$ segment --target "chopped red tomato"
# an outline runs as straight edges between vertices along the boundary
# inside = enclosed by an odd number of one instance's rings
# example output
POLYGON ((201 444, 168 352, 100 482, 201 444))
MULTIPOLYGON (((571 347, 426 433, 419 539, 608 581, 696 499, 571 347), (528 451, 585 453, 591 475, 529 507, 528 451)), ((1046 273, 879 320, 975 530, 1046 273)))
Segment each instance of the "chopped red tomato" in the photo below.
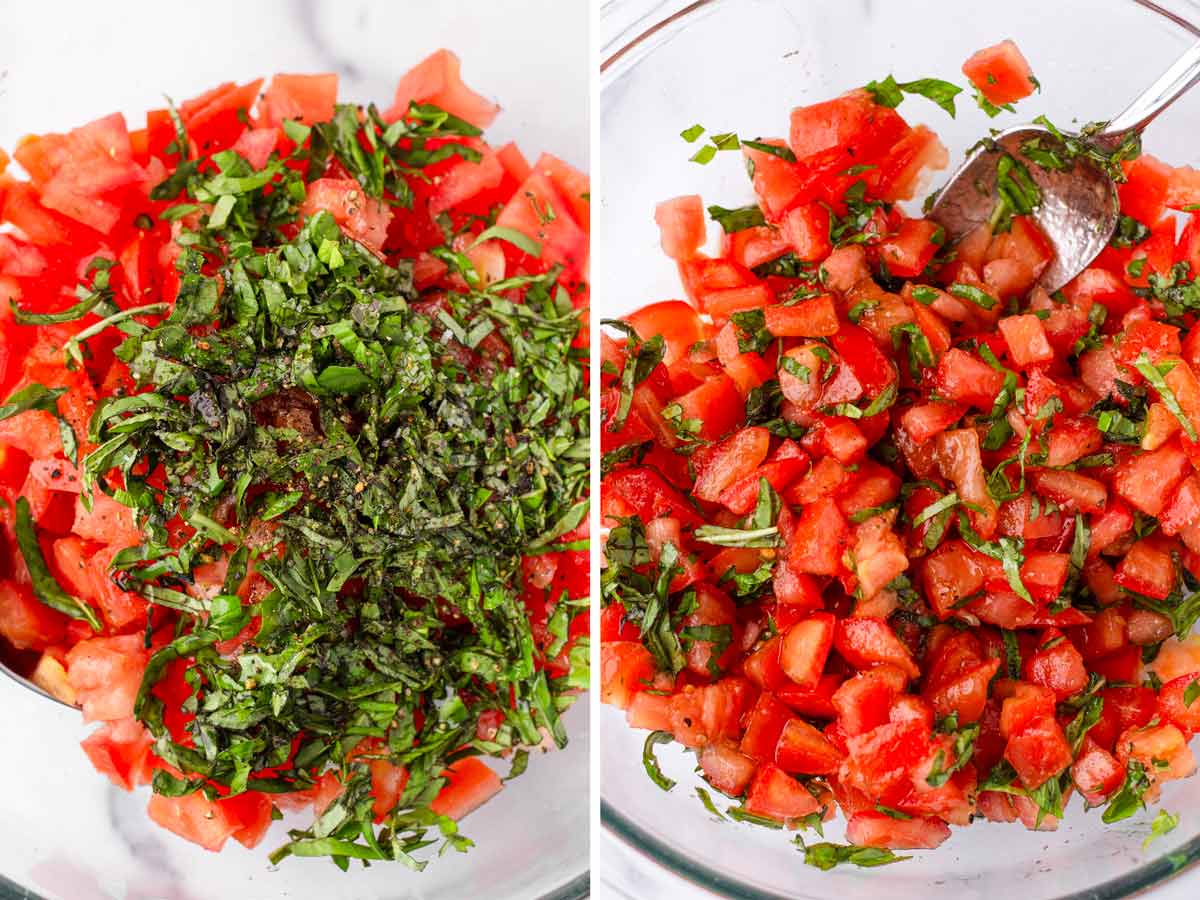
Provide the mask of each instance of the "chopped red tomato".
MULTIPOLYGON (((1168 650, 1196 617, 1180 611, 1200 572, 1200 317, 1162 293, 1193 291, 1200 268, 1200 214, 1192 213, 1181 233, 1173 214, 1200 198, 1200 178, 1145 155, 1123 162, 1121 234, 1089 267, 1053 295, 1038 284, 1055 259, 1055 246, 1030 215, 998 214, 952 246, 935 220, 903 215, 890 204, 911 197, 923 171, 945 166, 948 153, 928 127, 909 128, 881 85, 792 110, 788 138, 743 143, 757 206, 721 219, 721 246, 715 259, 699 254, 707 239, 700 196, 663 202, 656 211, 666 254, 677 261, 687 299, 654 303, 624 318, 639 340, 606 337, 601 378, 606 422, 625 398, 638 420, 606 435, 601 506, 619 542, 606 545, 602 701, 627 707, 630 725, 668 732, 698 754, 702 776, 757 815, 788 823, 833 802, 845 816, 852 845, 900 850, 934 848, 978 816, 1050 831, 1075 792, 1091 804, 1108 803, 1125 782, 1130 760, 1144 763, 1154 782, 1190 775, 1195 763, 1187 741, 1200 727, 1200 675, 1168 650), (665 365, 634 374, 628 356, 658 335, 665 365), (1161 644, 1164 663, 1145 663, 1161 644)), ((1038 86, 1017 46, 1006 40, 971 57, 963 67, 985 108, 1015 103, 1038 86)))

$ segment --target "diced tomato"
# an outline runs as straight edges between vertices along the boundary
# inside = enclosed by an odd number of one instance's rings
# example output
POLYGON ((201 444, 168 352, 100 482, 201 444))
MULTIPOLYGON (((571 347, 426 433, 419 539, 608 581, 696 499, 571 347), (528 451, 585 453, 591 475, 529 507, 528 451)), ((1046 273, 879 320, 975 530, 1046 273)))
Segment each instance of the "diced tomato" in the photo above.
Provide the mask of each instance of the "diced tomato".
POLYGON ((752 427, 741 430, 721 443, 708 458, 698 475, 693 488, 694 494, 704 500, 717 501, 724 490, 738 480, 754 471, 766 458, 770 440, 770 433, 763 427, 752 427))
POLYGON ((885 620, 869 617, 854 617, 838 621, 835 639, 835 646, 841 656, 858 670, 881 664, 893 665, 914 680, 921 673, 908 650, 885 620))
POLYGON ((905 219, 898 232, 882 241, 878 247, 880 258, 887 267, 889 273, 898 277, 913 277, 921 274, 938 251, 940 244, 936 241, 940 233, 944 233, 936 223, 923 219, 905 219))
POLYGON ((1015 102, 1032 94, 1036 86, 1030 66, 1014 42, 1007 40, 978 51, 963 64, 962 71, 988 101, 998 106, 1015 102))
POLYGON ((659 227, 663 252, 669 257, 679 260, 692 259, 704 244, 706 237, 706 228, 702 201, 699 195, 687 195, 659 203, 655 212, 655 220, 659 227))
POLYGON ((781 733, 776 749, 775 762, 783 771, 794 774, 821 775, 836 772, 841 763, 843 756, 818 729, 799 718, 792 718, 787 721, 781 733))
POLYGON ((209 800, 199 790, 177 797, 170 797, 160 794, 151 794, 147 813, 156 823, 183 838, 213 852, 221 850, 227 840, 244 826, 229 815, 222 801, 209 800))
POLYGON ((433 811, 455 820, 460 820, 496 795, 504 787, 500 777, 477 757, 466 757, 450 765, 442 774, 446 782, 429 806, 433 811))
POLYGON ((259 121, 265 125, 278 126, 286 119, 295 120, 310 125, 332 119, 338 91, 338 76, 334 73, 327 74, 303 75, 278 74, 273 77, 268 87, 259 100, 256 108, 259 121))
POLYGON ((752 779, 757 768, 757 763, 752 759, 741 752, 730 742, 723 741, 706 745, 700 752, 698 760, 705 777, 713 787, 730 796, 739 796, 743 794, 752 779))
POLYGON ((792 110, 789 144, 797 160, 808 168, 824 172, 833 172, 870 161, 889 148, 907 132, 907 126, 893 110, 875 104, 865 90, 850 93, 836 99, 792 110))
POLYGON ((1149 154, 1142 154, 1135 161, 1123 163, 1126 179, 1118 188, 1122 211, 1148 226, 1156 225, 1165 212, 1167 196, 1173 169, 1149 154))
POLYGON ((784 636, 780 649, 780 665, 785 674, 800 687, 812 688, 819 682, 830 650, 833 646, 836 623, 834 616, 828 613, 818 612, 792 626, 784 636))
POLYGON ((460 74, 461 63, 457 56, 450 51, 442 49, 437 51, 417 65, 402 77, 397 87, 392 107, 384 115, 391 122, 406 115, 412 102, 430 104, 461 118, 480 128, 489 126, 499 111, 498 107, 474 92, 462 82, 460 74))
POLYGON ((759 767, 750 786, 745 803, 746 810, 753 814, 784 822, 805 817, 820 809, 820 804, 808 789, 772 763, 766 762, 759 767))
POLYGON ((648 688, 657 671, 652 655, 641 644, 633 641, 605 642, 601 646, 601 702, 623 709, 628 708, 635 694, 648 688))
POLYGON ((153 776, 151 754, 154 738, 141 723, 132 718, 126 718, 105 723, 81 742, 81 746, 97 771, 107 776, 114 785, 128 791, 139 785, 149 783, 153 776))
POLYGON ((1025 368, 1032 365, 1048 362, 1054 358, 1054 353, 1048 342, 1041 320, 1035 315, 1020 315, 1002 318, 998 325, 1008 347, 1009 356, 1018 367, 1025 368))
POLYGON ((644 341, 655 335, 661 335, 665 342, 663 361, 668 366, 685 357, 692 346, 705 337, 704 327, 693 308, 682 301, 665 301, 644 307, 627 318, 628 322, 644 341))
POLYGON ((780 703, 767 691, 760 693, 757 700, 745 719, 745 729, 739 748, 742 753, 761 763, 773 761, 780 735, 787 724, 793 717, 789 709, 780 703))
POLYGON ((869 810, 855 813, 848 821, 846 832, 846 840, 857 846, 887 848, 900 850, 917 849, 935 849, 950 837, 950 829, 944 821, 935 817, 897 818, 878 811, 869 810))
POLYGON ((827 337, 837 333, 838 329, 837 313, 831 296, 826 293, 790 306, 778 305, 769 306, 764 309, 765 324, 768 331, 779 337, 827 337))
POLYGON ((841 558, 842 548, 848 536, 848 529, 846 521, 834 500, 825 497, 803 508, 797 523, 789 551, 789 565, 794 571, 819 575, 829 575, 838 574, 842 567, 841 558))
POLYGON ((378 252, 386 239, 391 213, 382 203, 366 196, 357 182, 350 179, 323 178, 309 183, 307 197, 301 207, 301 213, 307 216, 323 210, 330 214, 347 235, 378 252))
POLYGON ((832 695, 831 703, 838 717, 838 723, 847 736, 865 734, 889 722, 892 709, 897 698, 904 688, 906 677, 901 670, 886 665, 862 672, 843 682, 832 695))

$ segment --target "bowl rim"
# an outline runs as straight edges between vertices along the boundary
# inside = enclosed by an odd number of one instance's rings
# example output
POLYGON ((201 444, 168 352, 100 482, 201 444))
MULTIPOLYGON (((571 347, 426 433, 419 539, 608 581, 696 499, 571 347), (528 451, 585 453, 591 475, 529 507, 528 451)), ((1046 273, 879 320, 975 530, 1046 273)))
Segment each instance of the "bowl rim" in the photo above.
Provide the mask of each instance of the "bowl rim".
MULTIPOLYGON (((603 109, 605 88, 611 84, 640 47, 671 28, 683 28, 690 17, 725 0, 606 0, 600 11, 601 38, 599 106, 603 109)), ((796 900, 797 894, 764 890, 746 885, 735 878, 686 855, 624 815, 604 795, 601 786, 600 817, 604 829, 632 851, 702 890, 735 900, 796 900)), ((1200 834, 1172 852, 1159 856, 1119 876, 1080 891, 1056 896, 1055 900, 1120 900, 1159 885, 1200 864, 1200 834)), ((1200 3, 1194 0, 1125 0, 1156 14, 1194 37, 1200 38, 1200 3)))

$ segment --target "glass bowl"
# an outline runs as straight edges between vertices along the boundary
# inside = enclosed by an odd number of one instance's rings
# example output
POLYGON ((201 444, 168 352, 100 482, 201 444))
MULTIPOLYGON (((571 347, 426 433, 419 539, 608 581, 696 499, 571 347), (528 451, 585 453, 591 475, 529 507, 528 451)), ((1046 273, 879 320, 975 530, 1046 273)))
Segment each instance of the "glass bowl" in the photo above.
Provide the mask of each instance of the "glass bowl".
MULTIPOLYGON (((602 185, 596 214, 603 240, 598 270, 622 275, 599 286, 593 305, 598 318, 625 314, 646 303, 683 296, 675 265, 660 252, 654 204, 675 195, 700 193, 706 202, 734 208, 753 199, 739 154, 720 154, 706 167, 687 162, 698 147, 681 141, 680 131, 698 123, 710 131, 770 137, 786 133, 790 108, 825 99, 893 72, 900 82, 928 76, 964 82, 959 66, 972 51, 1005 38, 1014 38, 1029 60, 1045 91, 1022 102, 1016 114, 989 121, 964 92, 954 120, 923 97, 904 102, 902 115, 935 129, 951 151, 951 167, 989 128, 1025 123, 1041 112, 1066 128, 1113 116, 1200 35, 1200 4, 1186 0, 1158 5, 1130 0, 1009 0, 1000 4, 943 0, 711 0, 695 3, 611 1, 604 9, 600 116, 602 185)), ((881 870, 845 866, 826 873, 807 866, 787 834, 713 818, 695 796, 694 758, 673 744, 658 749, 664 772, 679 783, 667 794, 648 781, 640 761, 644 733, 627 728, 619 711, 604 706, 599 719, 602 818, 608 833, 632 850, 712 893, 741 898, 887 897, 891 900, 1023 898, 1117 898, 1156 885, 1200 859, 1200 777, 1168 784, 1162 806, 1181 815, 1180 827, 1143 850, 1154 809, 1111 828, 1076 803, 1056 834, 982 822, 955 832, 942 849, 881 870)), ((1150 127, 1144 138, 1148 151, 1176 165, 1200 162, 1200 91, 1195 90, 1150 127)), ((832 822, 827 838, 841 841, 841 828, 832 822)))
MULTIPOLYGON (((588 11, 585 4, 527 0, 490 4, 454 0, 418 4, 344 0, 214 0, 203 5, 141 1, 118 5, 69 0, 61 3, 7 3, 0 33, 0 145, 9 150, 23 133, 65 130, 119 109, 136 129, 149 108, 162 107, 164 93, 179 102, 228 79, 241 81, 278 72, 339 72, 342 98, 389 104, 401 73, 438 47, 449 47, 462 56, 465 80, 506 107, 488 136, 498 145, 515 139, 531 159, 545 149, 586 170, 589 166, 588 11)), ((531 758, 529 772, 462 824, 477 846, 468 853, 436 859, 421 874, 388 863, 343 874, 327 860, 291 859, 271 869, 265 856, 283 840, 285 821, 252 852, 232 842, 220 856, 209 853, 158 828, 144 815, 149 789, 125 794, 95 772, 77 744, 89 730, 76 711, 50 701, 16 681, 0 676, 0 767, 4 789, 0 825, 0 898, 63 900, 229 900, 233 898, 439 898, 476 896, 573 900, 588 895, 588 708, 584 698, 565 716, 571 740, 567 750, 531 758)))

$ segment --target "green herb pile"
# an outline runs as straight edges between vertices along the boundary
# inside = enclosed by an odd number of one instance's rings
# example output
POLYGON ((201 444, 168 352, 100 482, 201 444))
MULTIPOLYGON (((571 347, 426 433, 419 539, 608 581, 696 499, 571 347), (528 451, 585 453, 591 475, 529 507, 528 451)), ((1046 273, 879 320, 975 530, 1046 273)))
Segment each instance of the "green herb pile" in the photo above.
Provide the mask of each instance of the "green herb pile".
MULTIPOLYGON (((349 859, 396 860, 421 868, 413 853, 443 837, 443 850, 470 846, 452 821, 430 810, 447 764, 464 755, 514 753, 514 773, 524 768, 528 746, 568 743, 560 714, 587 683, 587 640, 573 642, 568 674, 551 678, 542 664, 567 645, 567 624, 588 599, 548 595, 547 636, 535 637, 522 593, 523 557, 587 545, 561 543, 587 516, 588 408, 581 350, 571 347, 582 323, 555 271, 482 286, 466 258, 445 246, 434 251, 465 276, 465 290, 422 301, 413 285, 409 260, 380 257, 344 235, 328 212, 300 218, 306 183, 336 160, 371 198, 405 207, 423 168, 454 153, 475 162, 478 153, 455 139, 480 134, 473 126, 433 107, 414 104, 405 120, 389 125, 375 111, 340 105, 330 123, 285 126, 297 149, 256 171, 234 151, 187 159, 187 138, 177 118, 179 164, 151 199, 174 202, 162 216, 181 222, 178 301, 118 311, 103 262, 62 322, 92 312, 104 317, 70 343, 69 356, 82 362, 88 338, 114 327, 126 335, 115 354, 127 364, 139 390, 100 401, 88 437, 98 447, 82 461, 85 500, 95 486, 134 510, 145 539, 112 560, 115 580, 151 603, 146 639, 173 621, 175 638, 152 653, 134 711, 156 738, 154 752, 186 776, 158 772, 153 790, 167 795, 304 791, 329 766, 340 771, 345 791, 319 818, 271 857, 328 855, 344 869, 349 859), (385 758, 410 773, 402 798, 377 827, 373 822, 370 759, 385 758), (177 660, 186 660, 188 740, 168 728, 158 686, 177 660), (228 559, 224 588, 210 598, 191 588, 198 565, 228 559), (238 597, 237 588, 251 571, 266 581, 260 596, 238 597), (501 723, 493 738, 477 737, 481 715, 501 723), (246 638, 234 655, 218 651, 218 641, 246 638), (351 756, 365 738, 378 750, 351 756)), ((520 233, 476 221, 473 232, 507 241, 536 256, 541 248, 520 233)))

